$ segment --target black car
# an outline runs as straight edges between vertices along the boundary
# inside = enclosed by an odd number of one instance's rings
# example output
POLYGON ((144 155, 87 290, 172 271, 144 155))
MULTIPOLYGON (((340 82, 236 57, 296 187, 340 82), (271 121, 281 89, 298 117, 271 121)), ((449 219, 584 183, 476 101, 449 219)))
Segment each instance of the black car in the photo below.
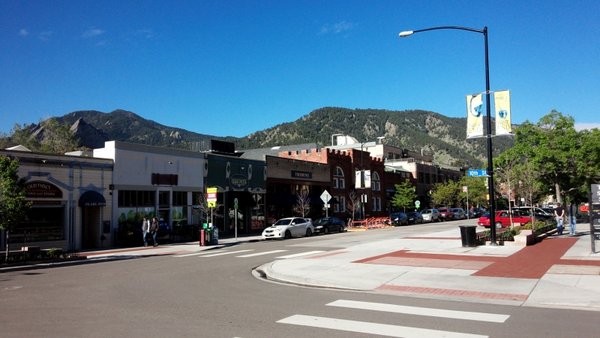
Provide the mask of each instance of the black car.
POLYGON ((317 220, 313 222, 314 230, 315 233, 325 233, 325 234, 333 232, 342 232, 346 231, 346 222, 341 219, 337 217, 325 217, 317 220))
POLYGON ((390 223, 396 226, 401 225, 408 225, 408 217, 406 213, 402 212, 396 212, 391 214, 390 215, 390 223))
POLYGON ((416 212, 408 212, 407 214, 408 220, 408 224, 419 224, 423 223, 423 218, 421 213, 414 211, 416 212))

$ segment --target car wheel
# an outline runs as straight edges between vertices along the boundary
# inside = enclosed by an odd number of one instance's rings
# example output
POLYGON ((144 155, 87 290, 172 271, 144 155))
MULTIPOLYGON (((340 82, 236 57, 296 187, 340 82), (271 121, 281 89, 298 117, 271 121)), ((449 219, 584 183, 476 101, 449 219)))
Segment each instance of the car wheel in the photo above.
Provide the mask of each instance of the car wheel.
POLYGON ((291 237, 291 232, 288 230, 287 229, 284 235, 284 238, 287 239, 291 238, 292 236, 291 237))
MULTIPOLYGON (((306 237, 310 237, 312 235, 312 231, 309 227, 306 231, 306 237)), ((326 229, 325 231, 327 231, 326 229)))

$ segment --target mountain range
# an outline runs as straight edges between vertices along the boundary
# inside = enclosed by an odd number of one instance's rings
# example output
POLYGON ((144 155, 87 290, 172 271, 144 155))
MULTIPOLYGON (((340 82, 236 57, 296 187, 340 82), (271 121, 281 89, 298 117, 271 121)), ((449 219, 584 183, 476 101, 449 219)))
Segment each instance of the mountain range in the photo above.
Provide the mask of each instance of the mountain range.
MULTIPOLYGON (((233 142, 238 150, 308 143, 315 143, 322 147, 329 145, 333 134, 345 134, 364 141, 373 141, 380 137, 385 137, 383 143, 434 156, 434 162, 441 165, 478 167, 484 165, 487 154, 485 139, 466 140, 466 118, 451 118, 434 112, 419 110, 396 111, 376 109, 352 109, 336 107, 325 107, 315 110, 295 121, 278 125, 240 138, 201 134, 174 127, 166 126, 144 118, 132 112, 121 110, 117 110, 107 113, 92 110, 72 112, 55 119, 61 124, 70 126, 70 131, 79 141, 80 146, 88 148, 104 147, 104 141, 113 140, 164 147, 171 147, 196 151, 209 150, 211 139, 233 142)), ((497 154, 511 146, 513 141, 511 138, 494 138, 493 153, 497 154)))

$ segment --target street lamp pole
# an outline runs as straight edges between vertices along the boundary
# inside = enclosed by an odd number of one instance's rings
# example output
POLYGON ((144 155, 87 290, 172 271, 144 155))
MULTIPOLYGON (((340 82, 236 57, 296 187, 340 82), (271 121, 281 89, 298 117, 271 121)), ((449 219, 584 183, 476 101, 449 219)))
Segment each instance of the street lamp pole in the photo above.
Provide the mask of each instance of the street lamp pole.
POLYGON ((488 53, 488 31, 487 26, 480 30, 472 28, 457 26, 441 26, 415 30, 399 32, 399 37, 408 37, 415 33, 437 30, 461 30, 483 34, 484 38, 484 45, 486 92, 485 90, 486 100, 487 124, 486 128, 487 134, 487 163, 488 185, 490 221, 490 239, 491 245, 497 245, 496 238, 495 215, 495 201, 494 190, 493 167, 493 155, 492 140, 491 125, 490 100, 489 60, 488 53))

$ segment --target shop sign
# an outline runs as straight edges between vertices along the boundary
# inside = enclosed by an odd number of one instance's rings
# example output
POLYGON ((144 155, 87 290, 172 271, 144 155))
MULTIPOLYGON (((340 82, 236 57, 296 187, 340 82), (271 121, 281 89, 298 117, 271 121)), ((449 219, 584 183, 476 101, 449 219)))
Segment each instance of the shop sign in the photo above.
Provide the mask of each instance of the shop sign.
POLYGON ((300 171, 292 170, 291 172, 291 176, 294 178, 308 179, 312 179, 312 172, 304 171, 300 171))
POLYGON ((42 181, 33 181, 25 184, 25 192, 27 198, 62 198, 62 191, 56 186, 50 183, 42 181))
POLYGON ((236 174, 231 176, 230 181, 231 187, 235 189, 242 189, 248 186, 248 180, 245 175, 236 174))

